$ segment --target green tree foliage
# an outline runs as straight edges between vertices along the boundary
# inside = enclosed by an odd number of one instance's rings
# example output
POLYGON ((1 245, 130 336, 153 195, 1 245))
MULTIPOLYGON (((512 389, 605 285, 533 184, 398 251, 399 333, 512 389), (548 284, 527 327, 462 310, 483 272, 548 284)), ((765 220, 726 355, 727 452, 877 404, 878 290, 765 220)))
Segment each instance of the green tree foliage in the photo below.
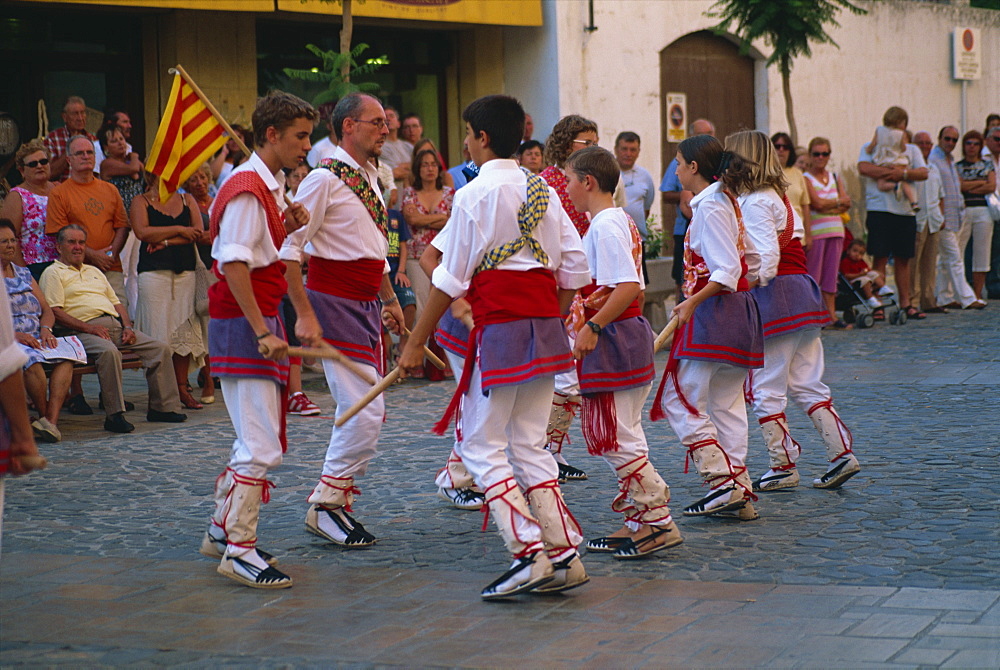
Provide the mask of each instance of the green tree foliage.
POLYGON ((322 60, 322 67, 310 69, 283 68, 283 72, 291 78, 316 83, 326 83, 327 89, 315 96, 311 102, 315 106, 330 102, 335 102, 349 93, 354 92, 376 93, 379 89, 378 84, 370 82, 357 82, 358 78, 375 72, 381 65, 379 61, 384 61, 386 57, 359 64, 358 60, 369 45, 360 43, 345 54, 332 50, 324 50, 313 44, 306 45, 306 49, 322 60))
POLYGON ((717 0, 705 16, 722 19, 714 29, 718 33, 735 34, 743 40, 742 50, 746 51, 754 40, 761 40, 774 51, 767 61, 768 66, 776 64, 781 75, 790 135, 794 143, 798 143, 790 85, 790 75, 794 59, 800 56, 811 57, 811 44, 828 44, 839 47, 827 32, 827 25, 839 27, 835 17, 843 8, 858 16, 868 12, 847 0, 717 0))

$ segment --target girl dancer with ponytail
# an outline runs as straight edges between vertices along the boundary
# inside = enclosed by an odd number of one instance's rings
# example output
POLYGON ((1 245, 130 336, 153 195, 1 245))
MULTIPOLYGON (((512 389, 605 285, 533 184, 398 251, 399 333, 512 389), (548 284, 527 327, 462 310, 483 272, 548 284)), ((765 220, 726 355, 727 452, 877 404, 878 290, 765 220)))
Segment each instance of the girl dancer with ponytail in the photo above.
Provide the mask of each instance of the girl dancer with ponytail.
POLYGON ((747 370, 763 366, 763 337, 759 311, 749 289, 755 282, 761 258, 744 230, 741 213, 734 194, 747 189, 750 168, 741 156, 725 152, 716 138, 705 135, 689 138, 679 145, 677 155, 677 176, 683 188, 696 194, 690 203, 694 214, 685 238, 683 294, 686 298, 672 310, 679 322, 667 367, 658 391, 651 419, 667 418, 710 490, 706 496, 683 509, 684 515, 697 516, 737 511, 741 520, 757 517, 751 501, 756 499, 745 464, 748 440, 747 416, 742 392, 747 370))
POLYGON ((752 162, 750 182, 739 199, 747 232, 760 253, 761 263, 757 286, 752 291, 760 309, 764 335, 764 368, 749 373, 747 398, 760 424, 769 455, 770 469, 753 484, 754 491, 770 491, 798 486, 799 480, 795 462, 801 449, 790 433, 785 413, 788 391, 813 422, 826 445, 830 465, 826 473, 812 482, 815 488, 836 489, 861 470, 852 450, 852 435, 833 407, 829 388, 822 381, 825 360, 819 331, 829 320, 819 289, 807 272, 805 255, 800 242, 804 234, 803 224, 791 206, 785 192, 787 186, 772 144, 764 134, 757 131, 743 131, 726 137, 726 149, 743 155, 752 162))

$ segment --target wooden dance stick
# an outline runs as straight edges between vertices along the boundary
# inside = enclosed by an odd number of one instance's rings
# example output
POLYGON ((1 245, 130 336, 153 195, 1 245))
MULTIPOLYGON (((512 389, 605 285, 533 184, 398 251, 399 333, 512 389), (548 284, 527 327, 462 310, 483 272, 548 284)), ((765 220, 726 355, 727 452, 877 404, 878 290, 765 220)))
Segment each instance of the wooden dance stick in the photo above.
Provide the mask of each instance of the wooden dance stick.
POLYGON ((674 332, 679 324, 677 316, 674 316, 655 339, 653 352, 656 353, 663 347, 674 332))
POLYGON ((357 402, 339 417, 335 420, 335 426, 340 427, 360 411, 381 394, 399 378, 401 369, 397 366, 357 402))
POLYGON ((334 360, 339 362, 352 373, 367 381, 371 381, 367 374, 352 360, 334 347, 327 345, 321 348, 288 347, 288 356, 316 358, 334 360))
MULTIPOLYGON (((430 348, 425 345, 424 350, 425 355, 435 367, 443 371, 446 367, 446 363, 439 358, 430 348)), ((403 328, 403 332, 408 336, 412 334, 410 330, 404 327, 403 328)))

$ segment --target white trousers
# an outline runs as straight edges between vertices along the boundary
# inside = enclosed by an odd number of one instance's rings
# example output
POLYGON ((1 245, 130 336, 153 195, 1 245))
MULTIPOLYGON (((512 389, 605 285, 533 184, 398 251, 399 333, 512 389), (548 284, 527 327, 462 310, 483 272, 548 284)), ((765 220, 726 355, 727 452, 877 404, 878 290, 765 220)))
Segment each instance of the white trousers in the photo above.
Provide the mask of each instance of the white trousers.
POLYGON ((651 389, 651 384, 640 387, 614 392, 614 398, 617 428, 618 449, 601 455, 617 475, 617 469, 641 457, 648 457, 649 450, 642 426, 642 413, 644 405, 651 389))
POLYGON ((284 409, 281 390, 278 384, 272 380, 257 378, 238 378, 223 376, 220 381, 227 409, 237 436, 233 444, 228 466, 240 475, 256 479, 265 479, 268 471, 282 463, 282 452, 280 440, 281 413, 284 409))
POLYGON ((964 214, 962 229, 959 238, 959 247, 963 254, 971 236, 973 248, 971 272, 989 272, 993 229, 993 222, 987 207, 983 206, 966 207, 964 214))
POLYGON ((964 230, 966 242, 969 237, 969 228, 963 221, 962 230, 958 232, 942 229, 938 236, 938 258, 936 288, 936 300, 938 305, 944 306, 957 301, 963 308, 968 306, 976 300, 973 290, 965 279, 964 246, 961 242, 961 236, 964 230))
MULTIPOLYGON (((334 426, 325 458, 322 474, 339 478, 345 478, 364 474, 369 463, 376 454, 378 440, 384 417, 384 395, 380 395, 341 427, 334 426)), ((323 360, 324 373, 333 398, 337 404, 336 417, 340 417, 368 392, 381 378, 373 367, 354 362, 365 373, 366 379, 355 374, 336 361, 323 360)))
POLYGON ((805 412, 815 404, 830 399, 830 388, 822 382, 825 362, 821 337, 819 329, 808 329, 766 339, 764 345, 764 368, 751 370, 750 377, 752 384, 752 408, 758 419, 785 412, 788 393, 805 412))
POLYGON ((667 379, 662 400, 662 407, 678 439, 686 446, 705 440, 716 440, 734 467, 745 467, 748 444, 748 423, 744 398, 743 385, 747 375, 747 369, 727 364, 684 359, 678 360, 677 381, 688 403, 698 411, 693 415, 677 396, 673 379, 667 379))
POLYGON ((522 490, 558 478, 558 469, 552 454, 545 449, 546 430, 554 384, 552 377, 544 377, 528 383, 491 389, 488 397, 482 395, 480 371, 478 365, 473 374, 469 391, 464 398, 462 413, 462 426, 463 440, 458 446, 460 456, 477 483, 483 490, 513 476, 522 490))

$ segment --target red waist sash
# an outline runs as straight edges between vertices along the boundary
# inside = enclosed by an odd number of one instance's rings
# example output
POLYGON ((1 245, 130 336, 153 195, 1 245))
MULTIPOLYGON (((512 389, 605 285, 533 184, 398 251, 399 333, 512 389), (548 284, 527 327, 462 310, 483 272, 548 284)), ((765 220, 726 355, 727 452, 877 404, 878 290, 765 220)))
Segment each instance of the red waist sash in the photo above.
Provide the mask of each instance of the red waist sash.
MULTIPOLYGON (((612 321, 616 322, 643 315, 639 304, 639 298, 638 297, 617 317, 612 321)), ((602 287, 593 282, 591 284, 578 290, 581 296, 585 301, 591 295, 602 287)), ((595 316, 606 301, 606 299, 601 302, 599 307, 595 309, 590 307, 584 302, 584 313, 587 320, 595 316)))
POLYGON ((806 255, 799 239, 793 237, 788 244, 781 249, 781 253, 776 275, 786 275, 807 274, 806 255))
POLYGON ((362 301, 369 301, 377 299, 379 289, 382 283, 385 266, 384 260, 374 259, 362 259, 350 261, 336 261, 313 256, 309 262, 309 270, 306 285, 309 289, 347 299, 362 301))
POLYGON ((469 389, 483 326, 530 318, 561 317, 556 282, 552 272, 544 268, 534 268, 527 271, 487 270, 474 275, 466 298, 470 300, 475 325, 469 336, 468 352, 458 386, 443 417, 434 427, 433 432, 442 436, 458 410, 461 398, 469 389))
MULTIPOLYGON (((263 316, 268 317, 277 316, 281 299, 287 293, 287 283, 284 276, 285 264, 279 261, 267 266, 250 271, 251 284, 255 300, 263 316)), ((232 293, 225 276, 219 270, 217 262, 213 266, 214 273, 220 280, 208 289, 209 305, 210 318, 221 319, 243 317, 244 313, 232 293)))

